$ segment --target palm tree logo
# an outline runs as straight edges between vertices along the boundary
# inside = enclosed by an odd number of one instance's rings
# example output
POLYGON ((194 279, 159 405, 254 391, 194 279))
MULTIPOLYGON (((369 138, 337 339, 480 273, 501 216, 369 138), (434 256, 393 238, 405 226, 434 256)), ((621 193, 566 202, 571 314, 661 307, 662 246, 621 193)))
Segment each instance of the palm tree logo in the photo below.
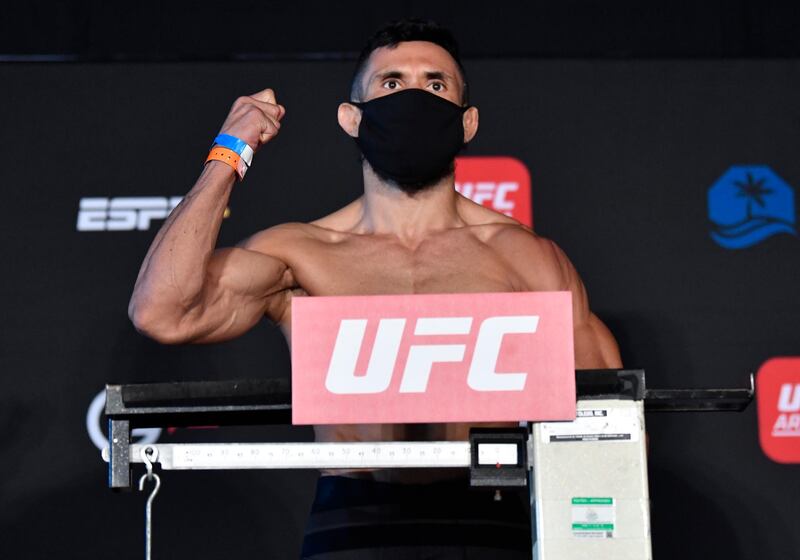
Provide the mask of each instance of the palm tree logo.
POLYGON ((713 240, 723 247, 729 249, 739 249, 749 247, 777 234, 798 235, 795 228, 796 218, 794 196, 794 190, 767 165, 733 165, 708 190, 709 217, 713 228, 710 233, 713 240))
POLYGON ((747 214, 745 221, 748 222, 753 218, 752 213, 753 203, 757 204, 763 209, 765 206, 764 196, 773 193, 773 190, 765 187, 766 177, 762 177, 758 179, 754 179, 753 175, 749 170, 746 174, 746 181, 735 180, 733 183, 740 191, 735 196, 746 198, 747 200, 746 210, 747 214))

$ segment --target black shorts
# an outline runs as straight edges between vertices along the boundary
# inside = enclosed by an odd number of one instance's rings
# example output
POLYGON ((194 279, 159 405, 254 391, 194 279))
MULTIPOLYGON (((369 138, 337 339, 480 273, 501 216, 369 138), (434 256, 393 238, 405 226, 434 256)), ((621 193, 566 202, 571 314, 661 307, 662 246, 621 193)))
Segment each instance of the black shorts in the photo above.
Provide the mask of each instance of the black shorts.
POLYGON ((320 560, 457 559, 527 560, 531 558, 531 538, 530 517, 527 492, 523 490, 504 490, 500 501, 495 500, 491 491, 470 488, 466 479, 417 485, 397 484, 325 475, 319 479, 315 498, 303 541, 302 559, 320 560))

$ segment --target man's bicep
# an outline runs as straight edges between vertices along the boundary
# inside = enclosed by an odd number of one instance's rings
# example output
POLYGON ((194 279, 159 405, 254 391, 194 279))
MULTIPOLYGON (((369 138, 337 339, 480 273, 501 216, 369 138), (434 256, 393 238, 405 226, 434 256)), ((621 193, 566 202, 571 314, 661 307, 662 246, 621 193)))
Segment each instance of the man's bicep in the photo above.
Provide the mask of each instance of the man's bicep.
POLYGON ((193 331, 191 342, 202 343, 223 341, 239 336, 251 328, 269 311, 280 307, 284 292, 291 287, 291 272, 286 264, 274 257, 240 247, 215 250, 209 264, 209 277, 201 303, 186 317, 186 322, 193 331))

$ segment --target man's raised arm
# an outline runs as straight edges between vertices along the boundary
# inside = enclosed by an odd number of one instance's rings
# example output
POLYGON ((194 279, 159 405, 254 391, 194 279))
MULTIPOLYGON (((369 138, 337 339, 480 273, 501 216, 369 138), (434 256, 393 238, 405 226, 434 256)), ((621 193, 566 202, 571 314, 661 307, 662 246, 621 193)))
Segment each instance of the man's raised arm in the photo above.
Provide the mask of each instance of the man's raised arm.
MULTIPOLYGON (((244 248, 214 250, 223 217, 236 176, 233 167, 219 161, 211 161, 206 166, 197 182, 181 203, 172 212, 156 236, 142 264, 129 306, 129 316, 138 330, 160 342, 169 343, 218 341, 238 336, 254 325, 267 309, 273 296, 286 288, 287 278, 291 277, 286 264, 275 258, 244 248)), ((285 109, 276 102, 274 93, 268 89, 253 95, 240 98, 235 102, 220 132, 241 139, 255 150, 277 135, 285 109)))

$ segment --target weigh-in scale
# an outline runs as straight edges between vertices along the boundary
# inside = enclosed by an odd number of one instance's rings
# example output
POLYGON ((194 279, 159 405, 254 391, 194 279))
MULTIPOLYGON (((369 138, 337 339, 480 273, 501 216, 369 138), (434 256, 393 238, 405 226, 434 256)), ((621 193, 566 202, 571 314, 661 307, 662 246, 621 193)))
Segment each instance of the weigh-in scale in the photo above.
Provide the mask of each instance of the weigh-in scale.
POLYGON ((533 554, 536 560, 610 559, 639 560, 651 558, 645 419, 645 412, 742 411, 753 398, 753 386, 737 389, 646 389, 644 370, 582 370, 576 372, 577 414, 576 421, 524 423, 517 429, 472 429, 469 441, 445 441, 329 443, 310 442, 252 443, 132 444, 131 430, 146 427, 162 427, 291 424, 291 397, 289 379, 113 385, 106 386, 106 409, 110 447, 102 452, 108 464, 108 484, 111 489, 130 489, 132 465, 143 462, 147 471, 140 480, 140 490, 149 479, 157 483, 147 503, 146 557, 150 559, 150 520, 152 501, 161 483, 153 465, 170 470, 390 468, 469 468, 470 486, 495 489, 499 499, 503 488, 528 486, 531 499, 533 554))

